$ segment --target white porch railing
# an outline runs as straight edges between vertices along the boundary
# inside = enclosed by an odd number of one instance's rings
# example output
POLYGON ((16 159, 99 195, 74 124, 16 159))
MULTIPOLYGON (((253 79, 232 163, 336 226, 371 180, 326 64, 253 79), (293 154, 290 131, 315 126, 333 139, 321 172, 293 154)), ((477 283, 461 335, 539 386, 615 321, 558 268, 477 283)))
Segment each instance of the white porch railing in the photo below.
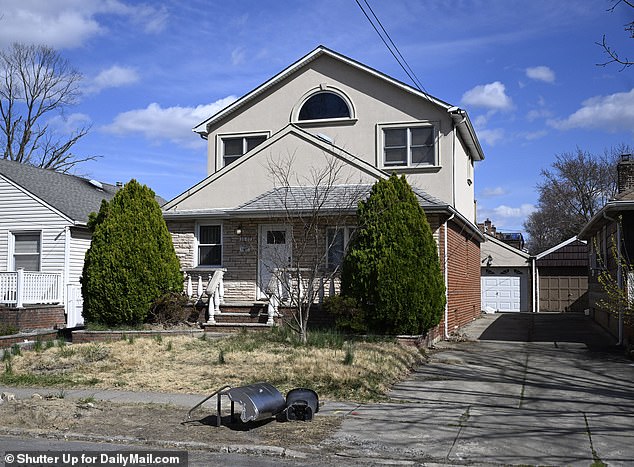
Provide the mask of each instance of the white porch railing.
POLYGON ((267 324, 271 325, 274 324, 274 318, 279 315, 279 309, 280 305, 287 303, 294 306, 307 300, 316 300, 323 301, 325 293, 326 286, 329 287, 328 295, 332 294, 332 290, 330 286, 330 282, 322 278, 312 280, 310 278, 312 270, 308 268, 276 268, 272 271, 272 275, 265 292, 269 296, 268 315, 267 324), (313 286, 312 293, 307 292, 313 286))
POLYGON ((34 304, 47 304, 60 303, 62 299, 61 287, 62 281, 62 277, 61 273, 27 272, 21 269, 15 272, 6 272, 0 273, 0 304, 12 305, 20 308, 25 305, 34 304))
POLYGON ((224 280, 225 268, 220 268, 213 271, 213 274, 210 274, 206 286, 203 285, 204 281, 202 274, 198 275, 196 281, 196 290, 194 294, 194 288, 192 274, 186 274, 187 281, 186 286, 186 293, 189 299, 195 298, 200 301, 205 294, 209 297, 209 324, 215 324, 215 320, 214 316, 221 313, 220 308, 220 304, 224 303, 224 280))

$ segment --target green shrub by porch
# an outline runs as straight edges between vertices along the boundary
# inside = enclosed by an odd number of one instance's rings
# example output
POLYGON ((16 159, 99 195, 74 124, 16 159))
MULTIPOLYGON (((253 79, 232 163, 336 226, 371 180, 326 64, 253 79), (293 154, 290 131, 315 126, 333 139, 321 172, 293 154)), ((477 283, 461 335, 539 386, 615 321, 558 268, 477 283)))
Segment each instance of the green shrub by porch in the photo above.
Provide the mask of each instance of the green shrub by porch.
POLYGON ((359 226, 352 240, 343 263, 342 278, 342 296, 353 297, 364 312, 368 327, 371 332, 389 334, 422 334, 440 322, 445 304, 445 289, 435 241, 425 215, 414 193, 404 177, 393 175, 388 179, 375 183, 368 199, 359 203, 357 213, 359 226))
POLYGON ((144 321, 154 300, 166 293, 182 291, 182 276, 172 241, 153 191, 133 179, 119 191, 110 202, 103 201, 99 213, 91 215, 89 226, 93 233, 91 246, 86 255, 81 281, 84 300, 83 315, 87 323, 99 323, 111 326, 137 324, 144 321))

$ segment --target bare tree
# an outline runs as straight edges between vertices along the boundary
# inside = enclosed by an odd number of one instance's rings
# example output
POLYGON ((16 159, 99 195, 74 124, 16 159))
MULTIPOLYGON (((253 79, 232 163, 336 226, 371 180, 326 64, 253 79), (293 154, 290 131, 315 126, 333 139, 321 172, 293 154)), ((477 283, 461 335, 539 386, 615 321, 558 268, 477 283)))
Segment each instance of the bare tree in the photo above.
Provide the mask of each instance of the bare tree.
POLYGON ((80 158, 72 153, 71 149, 78 140, 87 134, 89 127, 85 126, 77 128, 69 135, 62 135, 51 128, 48 120, 52 117, 63 116, 66 108, 76 103, 79 93, 79 85, 82 75, 73 69, 54 49, 44 46, 15 44, 0 52, 0 153, 1 158, 62 172, 67 172, 80 162, 96 159, 94 156, 80 158))
MULTIPOLYGON (((289 226, 290 239, 284 240, 290 250, 281 248, 264 260, 270 277, 269 284, 262 284, 274 304, 290 308, 293 314, 285 323, 298 334, 303 343, 307 342, 308 325, 312 308, 334 289, 336 280, 339 275, 345 244, 351 232, 358 201, 369 192, 370 184, 351 184, 344 176, 345 165, 341 161, 324 156, 324 164, 301 174, 293 172, 294 156, 273 161, 269 160, 268 169, 275 185, 270 208, 275 213, 270 221, 289 226)), ((272 235, 271 242, 282 242, 282 238, 277 239, 272 235)))
POLYGON ((529 216, 524 226, 530 237, 528 244, 529 250, 534 254, 541 252, 577 234, 588 221, 602 208, 605 203, 617 194, 617 174, 616 167, 620 155, 631 151, 625 144, 604 151, 603 155, 596 155, 577 148, 576 152, 564 153, 557 156, 550 169, 543 169, 541 173, 543 180, 537 187, 539 194, 538 209, 529 216))
MULTIPOLYGON (((597 42, 597 45, 601 46, 609 59, 605 62, 597 64, 600 66, 606 66, 610 64, 615 63, 622 65, 622 70, 634 64, 634 61, 629 60, 628 57, 621 57, 614 48, 610 47, 604 34, 601 42, 597 42)), ((612 12, 618 5, 622 3, 634 9, 634 2, 630 0, 616 0, 612 6, 608 11, 612 12)), ((631 38, 634 38, 634 21, 627 23, 624 27, 624 29, 631 38)))

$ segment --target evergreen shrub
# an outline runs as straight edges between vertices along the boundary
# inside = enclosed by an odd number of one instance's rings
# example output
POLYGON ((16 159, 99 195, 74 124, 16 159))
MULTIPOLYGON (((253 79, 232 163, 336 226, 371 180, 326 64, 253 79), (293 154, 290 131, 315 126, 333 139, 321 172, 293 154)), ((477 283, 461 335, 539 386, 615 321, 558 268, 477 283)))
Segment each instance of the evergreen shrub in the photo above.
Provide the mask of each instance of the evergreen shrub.
POLYGON ((368 199, 359 203, 357 213, 359 226, 352 239, 343 263, 342 276, 342 296, 353 298, 364 313, 369 331, 381 334, 423 334, 440 322, 445 304, 445 289, 436 245, 428 222, 415 194, 404 177, 393 175, 388 179, 377 182, 373 187, 368 199))
POLYGON ((153 191, 146 186, 132 180, 119 190, 110 202, 103 201, 99 213, 90 215, 89 226, 93 233, 91 246, 86 255, 81 281, 84 301, 83 316, 88 323, 99 323, 111 326, 140 324, 144 321, 153 302, 166 293, 182 291, 183 281, 179 263, 172 241, 153 191))

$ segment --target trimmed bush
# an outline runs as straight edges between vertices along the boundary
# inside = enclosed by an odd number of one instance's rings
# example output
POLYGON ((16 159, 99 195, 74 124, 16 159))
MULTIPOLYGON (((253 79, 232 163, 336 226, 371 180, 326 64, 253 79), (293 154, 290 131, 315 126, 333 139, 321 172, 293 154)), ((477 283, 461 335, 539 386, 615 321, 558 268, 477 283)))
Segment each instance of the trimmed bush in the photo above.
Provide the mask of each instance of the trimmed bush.
POLYGON ((363 309, 369 330, 376 333, 395 334, 422 334, 440 322, 445 303, 445 289, 435 241, 423 210, 419 205, 417 197, 403 176, 392 175, 389 179, 380 181, 375 184, 368 199, 359 203, 357 214, 359 226, 350 244, 343 264, 342 277, 342 296, 352 298, 363 309))
POLYGON ((89 226, 93 233, 91 246, 86 255, 81 281, 84 300, 83 316, 88 323, 100 323, 110 326, 138 324, 144 322, 153 301, 169 292, 182 291, 182 276, 172 241, 153 191, 133 179, 119 191, 110 202, 103 201, 99 213, 91 215, 89 226))

